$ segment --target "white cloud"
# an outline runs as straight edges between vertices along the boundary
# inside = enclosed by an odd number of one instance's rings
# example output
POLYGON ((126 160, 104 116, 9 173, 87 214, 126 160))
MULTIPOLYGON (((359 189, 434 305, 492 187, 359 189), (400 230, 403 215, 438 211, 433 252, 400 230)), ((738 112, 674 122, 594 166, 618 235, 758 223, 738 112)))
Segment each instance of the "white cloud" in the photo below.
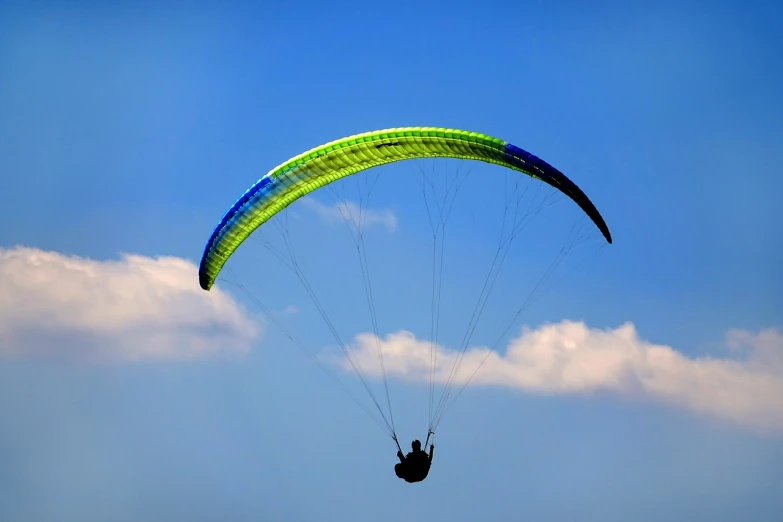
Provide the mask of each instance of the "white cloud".
POLYGON ((289 305, 283 309, 283 313, 289 315, 293 315, 298 314, 300 310, 299 309, 296 305, 289 305))
POLYGON ((334 205, 326 205, 312 198, 304 198, 302 201, 322 218, 331 222, 347 220, 354 230, 362 215, 362 225, 365 230, 377 225, 383 225, 390 233, 396 230, 398 222, 396 215, 393 211, 388 209, 380 210, 375 210, 367 208, 362 208, 360 213, 360 207, 356 203, 349 201, 345 201, 339 202, 334 205))
MULTIPOLYGON (((544 394, 610 392, 632 397, 661 401, 697 412, 759 429, 783 432, 783 334, 775 330, 766 330, 759 333, 732 330, 727 336, 726 345, 734 357, 687 357, 670 346, 654 344, 639 338, 633 323, 627 323, 615 329, 593 329, 580 322, 563 321, 534 329, 524 328, 520 336, 511 341, 504 355, 482 347, 467 349, 455 379, 458 387, 465 382, 485 357, 486 361, 471 383, 518 388, 544 394)), ((395 374, 405 379, 429 382, 430 342, 418 339, 411 332, 402 331, 380 340, 388 375, 395 374)), ((370 334, 356 335, 353 355, 367 372, 378 372, 376 338, 370 334)), ((457 353, 437 345, 436 381, 443 383, 447 380, 457 353)), ((348 369, 348 362, 340 358, 340 365, 348 369)))
POLYGON ((260 328, 229 295, 214 287, 209 293, 201 290, 198 284, 197 268, 190 261, 174 257, 152 258, 127 254, 118 260, 98 261, 25 247, 0 250, 0 356, 40 355, 111 360, 190 359, 222 353, 244 353, 250 350, 253 340, 260 335, 260 328))

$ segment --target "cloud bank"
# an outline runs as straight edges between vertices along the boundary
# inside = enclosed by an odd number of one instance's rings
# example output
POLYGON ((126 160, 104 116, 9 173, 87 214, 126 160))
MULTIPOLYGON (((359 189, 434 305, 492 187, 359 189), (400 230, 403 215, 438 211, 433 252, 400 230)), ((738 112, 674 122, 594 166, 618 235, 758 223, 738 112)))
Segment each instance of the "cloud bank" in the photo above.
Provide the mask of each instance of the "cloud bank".
MULTIPOLYGON (((30 248, 0 249, 0 357, 41 356, 110 361, 185 360, 224 354, 246 354, 261 333, 258 323, 219 287, 205 293, 198 287, 197 266, 181 258, 126 255, 117 260, 93 260, 30 248)), ((783 432, 783 334, 771 328, 757 333, 733 329, 726 336, 726 352, 719 357, 689 357, 673 348, 641 339, 631 322, 609 330, 590 328, 582 322, 565 321, 533 329, 525 327, 503 353, 473 346, 466 351, 453 381, 459 388, 483 360, 483 367, 471 380, 476 384, 516 388, 540 394, 578 394, 604 392, 667 403, 701 414, 768 431, 783 432)), ((430 343, 404 330, 377 340, 370 334, 357 334, 351 354, 368 373, 379 372, 376 343, 382 346, 387 373, 411 381, 429 382, 430 343)), ((445 384, 458 353, 443 346, 437 346, 436 382, 445 384)), ((336 362, 349 371, 349 363, 341 357, 336 362)), ((284 313, 296 313, 291 306, 284 313)))
POLYGON ((384 226, 389 233, 395 232, 398 222, 396 214, 391 210, 387 209, 381 210, 376 210, 365 208, 360 213, 360 207, 356 203, 349 201, 343 201, 333 205, 327 205, 311 198, 305 198, 301 201, 306 205, 323 219, 332 222, 340 222, 347 220, 353 229, 356 226, 354 222, 358 223, 361 215, 363 219, 362 228, 365 230, 378 225, 384 226))
MULTIPOLYGON (((726 338, 726 356, 690 358, 669 346, 651 343, 640 338, 633 324, 627 323, 615 329, 593 329, 580 322, 564 321, 534 329, 524 328, 520 336, 512 340, 503 354, 480 347, 467 349, 455 375, 456 388, 466 381, 486 356, 486 361, 470 383, 516 388, 540 394, 576 394, 605 392, 668 403, 691 411, 766 431, 783 432, 783 334, 775 330, 767 330, 756 333, 738 330, 729 332, 726 338)), ((382 347, 387 374, 414 381, 429 382, 430 360, 430 342, 416 338, 411 332, 402 331, 378 340, 382 347)), ((372 334, 358 334, 353 345, 352 355, 368 373, 379 372, 376 339, 372 334)), ((437 361, 435 379, 445 384, 458 353, 437 345, 437 361)), ((344 358, 337 361, 346 371, 351 368, 344 358)))
POLYGON ((152 258, 126 254, 118 260, 98 261, 25 247, 0 250, 0 356, 46 355, 83 359, 102 359, 127 361, 189 359, 225 353, 246 353, 261 332, 257 324, 230 296, 216 288, 209 292, 202 291, 198 284, 197 267, 189 261, 174 257, 152 258))

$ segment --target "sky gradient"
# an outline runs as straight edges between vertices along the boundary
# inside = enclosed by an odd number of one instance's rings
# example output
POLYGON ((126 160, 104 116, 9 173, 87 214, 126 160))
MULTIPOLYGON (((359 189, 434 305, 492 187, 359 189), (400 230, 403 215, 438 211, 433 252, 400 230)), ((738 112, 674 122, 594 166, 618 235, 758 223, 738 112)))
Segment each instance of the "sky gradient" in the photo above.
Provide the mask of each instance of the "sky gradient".
MULTIPOLYGON (((641 2, 451 3, 449 9, 417 3, 305 5, 278 9, 245 3, 204 3, 0 2, 0 309, 0 519, 9 521, 238 520, 461 520, 763 522, 783 519, 783 207, 780 203, 783 124, 783 36, 778 29, 782 9, 773 2, 667 2, 650 7, 641 2), (299 152, 350 134, 407 125, 455 127, 490 134, 537 154, 572 178, 596 204, 611 229, 615 244, 602 247, 599 234, 564 197, 540 215, 515 243, 463 365, 471 371, 562 245, 572 224, 590 236, 504 338, 438 428, 435 463, 427 481, 411 486, 393 476, 395 444, 229 280, 207 294, 199 288, 196 268, 208 236, 224 211, 260 176, 299 152)), ((365 237, 396 426, 405 450, 413 437, 426 437, 432 244, 422 196, 411 165, 383 166, 370 202, 365 237)), ((382 381, 374 375, 375 345, 357 258, 339 211, 354 209, 364 188, 348 183, 294 203, 286 214, 297 257, 384 402, 382 381)), ((444 307, 438 349, 441 363, 454 355, 498 240, 507 176, 499 168, 472 164, 471 178, 447 231, 444 307)), ((257 242, 247 242, 232 260, 227 279, 240 282, 368 405, 328 330, 293 274, 257 242)), ((454 173, 460 162, 421 163, 454 173)))

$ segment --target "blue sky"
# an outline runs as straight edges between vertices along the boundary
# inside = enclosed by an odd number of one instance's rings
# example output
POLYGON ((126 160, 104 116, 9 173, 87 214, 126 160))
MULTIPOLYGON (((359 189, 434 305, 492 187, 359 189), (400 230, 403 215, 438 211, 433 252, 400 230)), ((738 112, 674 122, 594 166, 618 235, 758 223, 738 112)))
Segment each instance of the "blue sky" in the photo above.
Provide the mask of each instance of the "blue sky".
MULTIPOLYGON (((333 4, 277 8, 214 2, 186 8, 173 3, 1 2, 0 12, 0 244, 0 357, 0 517, 4 520, 400 520, 572 520, 773 521, 783 516, 783 401, 783 284, 781 149, 783 43, 777 22, 783 12, 772 2, 672 2, 650 7, 637 2, 481 4, 333 4), (575 180, 598 206, 613 232, 615 244, 599 250, 597 238, 573 257, 564 278, 526 313, 491 360, 451 410, 438 431, 435 464, 427 481, 409 486, 392 475, 395 447, 382 431, 230 285, 208 295, 199 289, 194 266, 214 225, 234 200, 266 171, 307 148, 354 133, 409 124, 454 127, 495 135, 546 159, 575 180)), ((412 172, 401 165, 384 168, 369 208, 395 221, 366 230, 381 333, 389 357, 393 407, 402 443, 426 435, 428 387, 410 378, 419 343, 429 341, 429 242, 420 192, 389 181, 412 172), (385 336, 409 330, 412 341, 385 336)), ((290 208, 296 252, 346 340, 371 329, 349 238, 342 223, 327 218, 336 199, 329 192, 290 208)), ((448 235, 446 311, 440 340, 446 357, 460 336, 485 270, 497 226, 471 221, 493 191, 475 189, 448 235)), ((256 245, 246 245, 231 268, 316 354, 336 344, 293 277, 256 245)), ((492 342, 531 266, 545 266, 561 243, 544 241, 579 218, 562 200, 514 251, 471 351, 492 342)), ((475 176, 500 170, 477 165, 475 176)))

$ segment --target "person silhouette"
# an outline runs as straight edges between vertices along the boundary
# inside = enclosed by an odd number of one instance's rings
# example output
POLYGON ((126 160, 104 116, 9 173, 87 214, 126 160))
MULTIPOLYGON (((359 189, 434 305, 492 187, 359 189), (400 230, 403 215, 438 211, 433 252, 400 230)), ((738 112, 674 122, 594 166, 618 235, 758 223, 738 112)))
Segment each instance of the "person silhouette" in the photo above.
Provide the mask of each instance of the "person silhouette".
POLYGON ((405 457, 400 449, 398 450, 397 455, 401 462, 395 465, 395 473, 397 477, 411 483, 423 481, 428 475, 430 469, 434 451, 434 445, 430 444, 430 450, 429 454, 421 449, 421 443, 418 439, 411 442, 412 450, 405 457))

